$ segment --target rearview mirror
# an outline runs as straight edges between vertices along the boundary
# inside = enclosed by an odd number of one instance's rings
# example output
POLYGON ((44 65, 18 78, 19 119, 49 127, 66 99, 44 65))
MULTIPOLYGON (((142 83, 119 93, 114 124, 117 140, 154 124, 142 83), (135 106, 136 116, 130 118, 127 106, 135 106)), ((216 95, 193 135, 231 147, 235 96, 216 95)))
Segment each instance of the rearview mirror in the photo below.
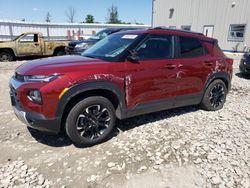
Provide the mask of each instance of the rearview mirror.
POLYGON ((129 51, 130 53, 130 55, 128 55, 127 60, 133 63, 138 63, 139 61, 139 57, 136 51, 129 51))

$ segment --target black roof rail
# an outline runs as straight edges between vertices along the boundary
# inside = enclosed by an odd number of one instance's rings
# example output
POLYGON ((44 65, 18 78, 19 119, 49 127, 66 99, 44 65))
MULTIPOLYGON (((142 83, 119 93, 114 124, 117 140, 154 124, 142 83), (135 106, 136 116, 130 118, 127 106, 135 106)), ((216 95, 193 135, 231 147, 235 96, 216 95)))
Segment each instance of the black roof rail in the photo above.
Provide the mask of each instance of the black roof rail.
POLYGON ((170 28, 163 26, 156 26, 158 27, 153 27, 149 29, 159 29, 173 31, 177 31, 187 33, 196 34, 204 36, 204 34, 199 32, 190 31, 179 29, 170 28))

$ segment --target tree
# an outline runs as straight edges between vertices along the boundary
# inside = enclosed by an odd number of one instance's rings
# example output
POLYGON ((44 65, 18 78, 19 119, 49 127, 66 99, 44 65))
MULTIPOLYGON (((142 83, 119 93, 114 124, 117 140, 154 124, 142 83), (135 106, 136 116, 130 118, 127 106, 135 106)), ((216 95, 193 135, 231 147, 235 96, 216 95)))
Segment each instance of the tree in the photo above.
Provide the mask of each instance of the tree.
POLYGON ((94 23, 94 16, 89 14, 88 14, 85 19, 85 23, 94 23))
POLYGON ((121 20, 118 19, 118 7, 117 7, 112 4, 112 5, 108 10, 108 14, 107 23, 113 24, 117 24, 121 23, 121 20))
POLYGON ((76 9, 72 7, 69 7, 67 11, 66 12, 66 16, 69 23, 74 23, 75 21, 76 9))
POLYGON ((47 12, 45 19, 46 22, 51 22, 51 21, 52 15, 51 17, 50 12, 47 12))

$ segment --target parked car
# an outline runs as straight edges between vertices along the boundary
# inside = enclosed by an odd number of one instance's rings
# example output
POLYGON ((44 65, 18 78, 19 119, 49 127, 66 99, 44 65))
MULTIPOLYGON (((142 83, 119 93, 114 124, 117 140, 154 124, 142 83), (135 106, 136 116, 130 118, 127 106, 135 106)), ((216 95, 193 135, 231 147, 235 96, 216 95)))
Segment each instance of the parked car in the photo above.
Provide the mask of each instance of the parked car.
POLYGON ((143 114, 190 105, 199 105, 204 109, 210 111, 220 110, 225 103, 227 94, 231 87, 232 69, 233 60, 226 57, 218 46, 217 40, 208 38, 201 34, 191 32, 167 29, 151 29, 143 31, 126 31, 113 34, 100 41, 91 48, 85 51, 82 56, 67 56, 48 58, 32 61, 17 68, 15 74, 10 81, 10 92, 13 108, 18 118, 32 128, 47 132, 58 133, 63 128, 76 146, 90 146, 102 142, 108 138, 115 126, 116 119, 125 119, 143 114))
POLYGON ((99 32, 95 34, 97 35, 92 36, 88 39, 82 40, 77 40, 71 41, 65 49, 66 52, 69 56, 70 54, 77 55, 81 55, 85 50, 89 48, 102 39, 111 34, 122 31, 131 30, 135 30, 139 28, 108 28, 103 30, 102 30, 99 32))
POLYGON ((239 69, 240 67, 240 72, 244 74, 250 74, 250 53, 248 52, 249 53, 244 53, 244 54, 240 62, 239 69))
POLYGON ((65 54, 65 46, 67 46, 68 42, 66 41, 45 41, 43 36, 42 33, 34 32, 27 32, 29 33, 24 33, 19 36, 15 39, 11 41, 1 42, 0 45, 0 62, 8 61, 12 61, 13 60, 17 57, 30 56, 49 56, 56 55, 56 56, 65 54))

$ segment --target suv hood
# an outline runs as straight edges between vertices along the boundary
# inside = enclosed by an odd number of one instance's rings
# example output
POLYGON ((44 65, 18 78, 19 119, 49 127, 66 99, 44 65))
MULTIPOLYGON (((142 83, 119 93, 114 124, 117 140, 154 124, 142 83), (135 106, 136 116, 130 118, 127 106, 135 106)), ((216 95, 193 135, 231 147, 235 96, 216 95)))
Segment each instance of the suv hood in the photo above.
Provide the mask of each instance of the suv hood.
POLYGON ((102 60, 84 57, 82 56, 62 56, 60 57, 53 57, 40 59, 31 61, 18 67, 16 70, 17 73, 21 75, 43 75, 47 76, 48 75, 61 74, 69 72, 83 71, 85 69, 103 69, 103 66, 100 67, 95 65, 106 65, 111 62, 107 62, 102 60))

